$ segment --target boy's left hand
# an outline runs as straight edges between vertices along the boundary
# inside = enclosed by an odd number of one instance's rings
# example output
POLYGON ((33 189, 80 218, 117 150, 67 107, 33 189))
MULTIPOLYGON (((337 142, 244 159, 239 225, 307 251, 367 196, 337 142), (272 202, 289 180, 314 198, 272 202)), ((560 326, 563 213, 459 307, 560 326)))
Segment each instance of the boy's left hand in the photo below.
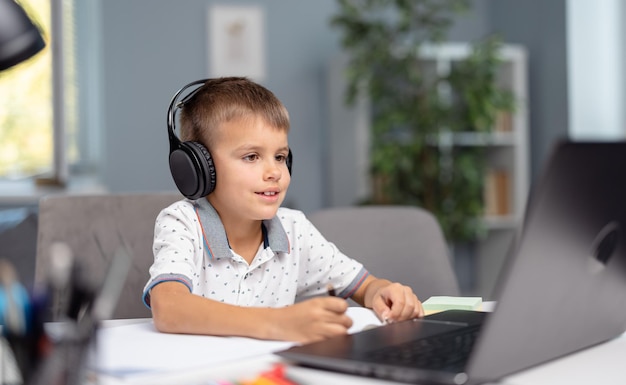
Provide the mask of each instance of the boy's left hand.
POLYGON ((371 307, 381 320, 385 322, 396 322, 424 316, 424 312, 421 301, 419 300, 410 287, 397 283, 390 283, 386 285, 373 285, 374 293, 371 304, 371 307))

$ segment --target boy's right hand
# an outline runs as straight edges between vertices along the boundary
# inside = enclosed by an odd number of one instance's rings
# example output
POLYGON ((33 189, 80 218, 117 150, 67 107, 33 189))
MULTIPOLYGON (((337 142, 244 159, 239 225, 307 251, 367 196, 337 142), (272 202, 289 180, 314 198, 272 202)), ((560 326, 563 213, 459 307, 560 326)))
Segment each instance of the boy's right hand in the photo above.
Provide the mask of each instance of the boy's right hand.
POLYGON ((276 309, 279 313, 279 321, 275 326, 276 339, 283 340, 289 340, 302 343, 308 343, 339 335, 345 335, 352 324, 352 319, 345 314, 348 307, 347 301, 341 298, 335 297, 317 297, 284 308, 276 309))

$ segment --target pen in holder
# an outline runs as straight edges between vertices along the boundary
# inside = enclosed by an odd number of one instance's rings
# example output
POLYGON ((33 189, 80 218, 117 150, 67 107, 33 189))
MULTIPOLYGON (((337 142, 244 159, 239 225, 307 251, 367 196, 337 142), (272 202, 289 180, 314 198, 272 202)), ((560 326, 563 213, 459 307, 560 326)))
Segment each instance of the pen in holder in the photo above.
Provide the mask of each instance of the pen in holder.
MULTIPOLYGON (((7 367, 2 367, 2 383, 6 383, 5 375, 14 375, 19 374, 23 383, 29 383, 33 374, 37 369, 40 363, 50 351, 50 344, 43 326, 43 310, 47 304, 45 298, 30 293, 19 281, 13 266, 7 260, 0 260, 0 322, 2 326, 2 335, 10 350, 7 355, 12 354, 18 374, 7 367)), ((3 365, 9 362, 3 354, 3 365)))
MULTIPOLYGON (((103 254, 103 258, 110 262, 102 282, 93 282, 78 259, 74 259, 70 250, 63 247, 58 249, 59 253, 53 262, 56 271, 51 272, 49 289, 52 297, 56 298, 54 311, 59 317, 59 332, 52 352, 39 369, 33 382, 27 385, 74 385, 85 384, 88 373, 86 369, 88 353, 95 351, 97 343, 97 331, 100 321, 111 318, 131 264, 132 257, 126 246, 121 246, 110 259, 103 254)), ((121 244, 125 244, 120 236, 121 244)))
POLYGON ((77 385, 85 382, 85 362, 89 347, 95 337, 96 331, 96 324, 93 319, 92 310, 96 296, 97 286, 89 280, 82 263, 74 258, 70 250, 64 245, 55 245, 50 256, 50 268, 47 285, 47 290, 52 299, 52 315, 55 322, 55 341, 51 353, 38 369, 32 380, 28 385, 77 385))
POLYGON ((84 383, 84 363, 88 348, 95 335, 96 325, 93 319, 92 310, 95 300, 96 286, 87 280, 80 264, 72 258, 68 258, 67 252, 62 255, 64 263, 56 263, 50 272, 56 274, 55 279, 49 279, 46 285, 29 291, 19 281, 15 269, 10 262, 0 259, 0 321, 2 328, 0 383, 5 384, 44 385, 76 385, 84 383), (54 318, 56 331, 53 343, 43 323, 49 315, 50 304, 62 310, 64 314, 54 318))

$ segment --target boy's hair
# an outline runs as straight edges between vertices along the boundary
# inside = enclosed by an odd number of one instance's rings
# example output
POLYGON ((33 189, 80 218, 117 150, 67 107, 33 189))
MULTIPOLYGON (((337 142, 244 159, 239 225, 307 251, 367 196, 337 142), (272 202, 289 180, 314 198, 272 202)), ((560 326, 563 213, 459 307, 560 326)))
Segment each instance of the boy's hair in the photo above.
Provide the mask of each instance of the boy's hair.
POLYGON ((181 110, 180 122, 181 126, 180 132, 181 140, 199 142, 210 149, 213 139, 213 134, 222 123, 230 121, 234 119, 255 116, 260 116, 268 124, 276 128, 288 132, 290 127, 289 116, 286 108, 278 98, 270 91, 264 87, 244 77, 225 77, 221 78, 210 79, 196 91, 184 104, 181 110))

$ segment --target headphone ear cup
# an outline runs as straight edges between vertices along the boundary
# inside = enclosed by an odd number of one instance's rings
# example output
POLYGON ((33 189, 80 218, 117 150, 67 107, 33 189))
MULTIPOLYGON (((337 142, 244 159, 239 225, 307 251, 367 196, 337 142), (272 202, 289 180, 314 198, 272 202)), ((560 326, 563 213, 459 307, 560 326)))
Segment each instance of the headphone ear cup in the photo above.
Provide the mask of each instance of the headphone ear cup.
POLYGON ((216 177, 216 173, 212 157, 206 147, 197 142, 182 142, 176 149, 170 152, 169 162, 170 164, 170 170, 176 185, 182 194, 189 199, 196 200, 209 194, 215 189, 216 177))
POLYGON ((290 149, 287 156, 286 163, 290 176, 292 173, 292 169, 293 157, 291 149, 290 149))

